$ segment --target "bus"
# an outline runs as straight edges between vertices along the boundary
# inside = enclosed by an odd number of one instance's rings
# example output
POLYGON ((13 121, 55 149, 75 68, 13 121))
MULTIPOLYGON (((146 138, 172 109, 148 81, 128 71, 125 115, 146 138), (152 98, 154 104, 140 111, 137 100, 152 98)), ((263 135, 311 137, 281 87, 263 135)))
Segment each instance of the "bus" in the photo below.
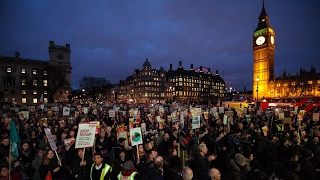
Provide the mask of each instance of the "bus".
POLYGON ((228 107, 235 108, 252 108, 253 106, 253 104, 251 103, 239 101, 224 101, 226 102, 222 102, 222 106, 226 108, 230 108, 228 107))
POLYGON ((296 105, 299 109, 300 110, 305 110, 305 112, 309 114, 309 115, 314 112, 318 112, 318 108, 320 111, 320 97, 308 96, 304 96, 306 97, 286 97, 268 98, 264 98, 260 103, 260 107, 263 112, 264 112, 269 109, 281 108, 284 109, 290 110, 294 110, 294 109, 296 105))

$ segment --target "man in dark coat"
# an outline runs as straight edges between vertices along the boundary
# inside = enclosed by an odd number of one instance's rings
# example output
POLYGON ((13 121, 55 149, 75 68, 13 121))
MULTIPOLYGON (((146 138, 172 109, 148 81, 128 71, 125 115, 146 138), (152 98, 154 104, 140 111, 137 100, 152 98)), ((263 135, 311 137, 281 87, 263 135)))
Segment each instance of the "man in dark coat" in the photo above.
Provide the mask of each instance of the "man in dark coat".
POLYGON ((194 178, 198 180, 206 180, 210 179, 208 173, 210 166, 211 161, 217 158, 215 157, 217 156, 211 155, 207 157, 208 149, 206 145, 207 144, 200 144, 198 148, 199 148, 199 153, 196 155, 192 165, 194 174, 194 178))
POLYGON ((312 151, 308 149, 304 149, 303 151, 302 149, 301 156, 303 156, 299 159, 300 167, 300 174, 301 180, 316 180, 316 170, 312 164, 311 165, 310 159, 312 156, 312 151))

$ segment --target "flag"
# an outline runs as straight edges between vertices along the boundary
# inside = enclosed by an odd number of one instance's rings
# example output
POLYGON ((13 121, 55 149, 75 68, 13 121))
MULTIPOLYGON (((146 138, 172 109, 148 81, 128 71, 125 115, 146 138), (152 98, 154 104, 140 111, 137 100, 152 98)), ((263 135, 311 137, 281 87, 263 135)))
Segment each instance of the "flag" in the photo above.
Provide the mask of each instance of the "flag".
POLYGON ((43 105, 43 93, 42 93, 38 103, 41 105, 42 103, 43 105))
POLYGON ((10 129, 10 140, 11 152, 10 152, 12 157, 17 158, 19 155, 18 150, 19 145, 20 147, 20 142, 21 142, 18 134, 17 131, 14 121, 11 118, 10 129))

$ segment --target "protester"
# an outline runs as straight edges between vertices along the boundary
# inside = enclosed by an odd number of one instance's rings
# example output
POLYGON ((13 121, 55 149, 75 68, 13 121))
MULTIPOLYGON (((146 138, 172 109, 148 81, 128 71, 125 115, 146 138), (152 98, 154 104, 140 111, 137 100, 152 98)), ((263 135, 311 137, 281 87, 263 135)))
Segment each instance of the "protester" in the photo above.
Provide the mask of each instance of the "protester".
POLYGON ((77 155, 73 160, 72 173, 74 177, 75 180, 85 180, 89 179, 90 175, 90 169, 93 163, 92 158, 92 154, 91 156, 84 152, 84 149, 77 149, 77 155))
POLYGON ((107 180, 111 177, 112 167, 109 165, 103 162, 103 158, 101 154, 100 153, 96 153, 93 160, 94 162, 91 167, 90 172, 90 178, 93 180, 100 179, 107 180))
POLYGON ((54 151, 50 150, 48 150, 44 156, 42 162, 42 163, 39 170, 40 172, 40 178, 42 179, 46 179, 47 176, 51 176, 53 180, 58 180, 61 178, 60 167, 59 165, 60 163, 55 154, 54 151))
POLYGON ((107 106, 98 104, 80 104, 76 102, 70 104, 64 103, 46 104, 45 109, 31 108, 24 106, 4 110, 0 108, 0 133, 1 137, 0 152, 0 166, 10 167, 11 174, 26 179, 45 179, 49 173, 53 179, 85 179, 89 178, 118 179, 120 174, 126 177, 150 179, 191 179, 194 173, 194 179, 205 180, 219 177, 212 175, 222 171, 221 179, 249 179, 254 171, 266 172, 268 177, 275 179, 290 177, 304 179, 320 179, 320 150, 319 146, 320 128, 318 121, 312 122, 312 117, 305 113, 303 121, 298 121, 293 115, 290 122, 280 122, 273 120, 277 118, 277 114, 268 115, 258 109, 247 109, 241 112, 239 109, 227 108, 220 112, 219 104, 215 105, 185 102, 176 102, 165 104, 127 104, 111 103, 107 106), (98 127, 91 147, 86 148, 85 153, 81 153, 83 148, 75 149, 75 141, 79 130, 78 123, 85 123, 91 121, 100 122, 100 133, 98 127), (17 144, 19 156, 10 157, 10 125, 7 118, 14 120, 20 140, 17 144), (130 137, 123 138, 125 134, 130 135, 131 127, 141 127, 141 123, 145 123, 145 129, 142 133, 140 144, 132 146, 130 137), (200 109, 199 126, 193 125, 193 110, 200 109), (52 140, 44 132, 45 127, 52 131, 52 140), (69 108, 69 114, 64 115, 63 108, 69 108), (28 112, 28 116, 20 117, 22 111, 28 112), (225 114, 228 118, 226 124, 222 120, 225 114), (96 152, 95 163, 92 167, 93 162, 92 157, 96 152), (108 169, 106 173, 102 172, 101 168, 108 169), (128 162, 127 168, 123 169, 125 162, 128 162), (129 118, 135 118, 132 125, 129 118), (52 144, 58 148, 52 151, 52 144), (206 119, 203 112, 208 112, 206 119), (112 118, 109 110, 114 112, 112 118), (74 139, 72 144, 67 143, 74 139), (246 115, 251 115, 248 119, 246 115), (133 176, 133 172, 137 173, 133 176))
POLYGON ((32 166, 33 170, 32 180, 41 180, 40 175, 40 167, 42 163, 44 153, 43 150, 39 149, 36 150, 36 155, 33 160, 32 162, 32 166))

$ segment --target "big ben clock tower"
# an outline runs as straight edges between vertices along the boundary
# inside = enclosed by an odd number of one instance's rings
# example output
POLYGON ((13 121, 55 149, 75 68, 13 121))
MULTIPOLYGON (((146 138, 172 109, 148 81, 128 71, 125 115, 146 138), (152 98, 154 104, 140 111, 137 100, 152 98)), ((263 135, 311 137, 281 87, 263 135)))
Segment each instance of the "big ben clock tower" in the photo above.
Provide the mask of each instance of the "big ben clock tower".
POLYGON ((253 96, 255 100, 260 101, 264 97, 268 97, 268 93, 269 89, 268 85, 270 81, 274 75, 274 61, 275 39, 275 33, 269 22, 269 17, 267 14, 263 3, 262 11, 259 17, 258 25, 254 32, 253 37, 253 67, 253 96))

